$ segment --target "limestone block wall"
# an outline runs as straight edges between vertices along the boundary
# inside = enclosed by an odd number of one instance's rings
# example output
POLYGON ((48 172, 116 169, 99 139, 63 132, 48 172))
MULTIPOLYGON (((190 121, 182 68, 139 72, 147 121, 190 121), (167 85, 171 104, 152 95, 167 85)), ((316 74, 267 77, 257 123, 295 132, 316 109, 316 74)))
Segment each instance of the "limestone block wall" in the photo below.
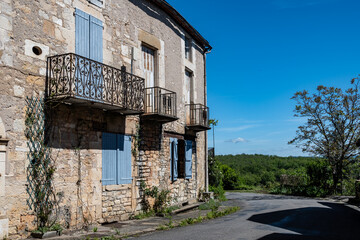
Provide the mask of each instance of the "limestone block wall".
POLYGON ((102 215, 103 219, 107 222, 112 222, 122 220, 128 220, 129 216, 135 213, 132 204, 132 185, 128 184, 124 185, 115 185, 103 186, 102 199, 102 215))
POLYGON ((30 231, 35 228, 35 217, 26 204, 27 195, 26 191, 27 140, 24 134, 25 126, 26 96, 43 96, 45 88, 46 57, 75 51, 75 23, 74 10, 78 8, 101 20, 104 26, 103 35, 103 63, 119 68, 124 65, 129 72, 133 61, 133 73, 143 77, 141 65, 141 44, 154 42, 156 48, 157 70, 156 81, 158 85, 177 92, 177 115, 180 120, 162 125, 157 123, 144 124, 145 133, 139 153, 139 157, 132 157, 134 182, 127 186, 104 187, 101 183, 102 153, 101 136, 103 131, 133 135, 140 121, 138 116, 123 116, 87 106, 56 105, 51 114, 50 139, 49 145, 52 149, 52 156, 56 164, 54 184, 59 207, 56 213, 64 226, 73 229, 92 223, 100 223, 113 220, 122 220, 140 210, 139 182, 144 178, 148 184, 170 189, 173 198, 182 201, 197 197, 200 190, 204 188, 205 140, 205 133, 197 133, 196 138, 196 154, 193 165, 193 178, 189 180, 180 179, 172 184, 170 180, 169 138, 165 136, 165 131, 184 136, 185 132, 185 115, 183 90, 186 67, 194 72, 195 94, 195 103, 204 103, 204 71, 202 50, 193 43, 193 62, 189 63, 184 58, 184 45, 185 31, 163 11, 146 0, 106 0, 103 8, 96 7, 85 0, 1 0, 0 5, 0 120, 3 124, 4 137, 8 139, 6 147, 4 186, 0 195, 0 234, 16 239, 28 236, 30 231), (32 47, 39 47, 43 52, 37 55, 32 51, 32 47))

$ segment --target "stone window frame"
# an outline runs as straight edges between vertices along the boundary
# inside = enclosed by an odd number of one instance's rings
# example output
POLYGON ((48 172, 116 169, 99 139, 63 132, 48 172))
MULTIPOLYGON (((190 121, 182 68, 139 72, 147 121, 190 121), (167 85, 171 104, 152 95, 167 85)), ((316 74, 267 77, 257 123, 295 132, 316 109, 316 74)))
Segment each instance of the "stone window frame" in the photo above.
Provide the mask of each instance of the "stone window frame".
POLYGON ((105 4, 105 0, 88 0, 89 3, 101 8, 103 8, 105 4))
MULTIPOLYGON (((153 58, 154 64, 154 87, 158 87, 159 85, 159 59, 158 55, 159 53, 159 49, 156 47, 147 43, 148 42, 141 41, 141 42, 140 46, 142 50, 142 46, 143 47, 150 49, 154 52, 154 60, 153 58)), ((143 69, 143 56, 141 56, 140 61, 142 71, 143 69)), ((141 50, 141 55, 143 54, 141 50)))

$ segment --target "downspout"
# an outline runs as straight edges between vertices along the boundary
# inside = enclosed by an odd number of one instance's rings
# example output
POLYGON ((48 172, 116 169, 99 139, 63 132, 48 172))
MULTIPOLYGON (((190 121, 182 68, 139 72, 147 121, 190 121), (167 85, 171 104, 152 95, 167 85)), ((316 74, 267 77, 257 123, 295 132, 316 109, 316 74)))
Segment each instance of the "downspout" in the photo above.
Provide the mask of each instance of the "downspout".
MULTIPOLYGON (((208 150, 207 131, 205 131, 205 142, 204 146, 205 154, 205 192, 209 192, 209 186, 208 167, 208 150)), ((204 104, 206 107, 207 103, 207 84, 206 65, 206 54, 211 52, 211 47, 205 47, 203 55, 204 71, 204 104)))

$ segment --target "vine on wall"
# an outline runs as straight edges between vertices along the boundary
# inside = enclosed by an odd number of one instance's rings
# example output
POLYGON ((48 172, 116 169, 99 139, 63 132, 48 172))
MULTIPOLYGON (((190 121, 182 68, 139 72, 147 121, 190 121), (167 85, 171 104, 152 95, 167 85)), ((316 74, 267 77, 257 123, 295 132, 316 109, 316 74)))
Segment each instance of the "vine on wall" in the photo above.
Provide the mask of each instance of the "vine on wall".
POLYGON ((55 170, 54 164, 50 156, 50 148, 46 146, 45 123, 45 108, 44 99, 40 97, 27 97, 26 102, 27 106, 25 122, 26 129, 25 130, 25 135, 28 140, 27 145, 29 149, 27 156, 29 163, 27 170, 27 188, 26 190, 29 196, 27 200, 27 203, 30 209, 33 210, 37 218, 37 222, 38 228, 49 227, 55 223, 50 221, 50 217, 53 212, 56 202, 52 183, 55 170))

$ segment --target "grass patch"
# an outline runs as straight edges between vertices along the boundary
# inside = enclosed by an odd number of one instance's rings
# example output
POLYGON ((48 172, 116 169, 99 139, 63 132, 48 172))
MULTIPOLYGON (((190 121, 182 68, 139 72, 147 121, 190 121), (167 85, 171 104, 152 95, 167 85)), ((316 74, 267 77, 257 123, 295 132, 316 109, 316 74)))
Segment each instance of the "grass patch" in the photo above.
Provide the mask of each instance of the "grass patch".
POLYGON ((177 206, 171 206, 165 209, 165 214, 170 214, 174 211, 180 208, 180 207, 176 205, 177 206))
POLYGON ((37 229, 31 232, 38 233, 45 233, 49 231, 56 231, 60 233, 60 235, 63 229, 62 226, 58 223, 56 223, 50 227, 40 227, 37 229))
POLYGON ((225 209, 221 211, 218 211, 217 209, 218 207, 217 206, 216 210, 211 210, 210 213, 209 211, 205 217, 199 216, 196 218, 189 218, 183 219, 180 223, 175 226, 170 218, 169 222, 170 223, 168 223, 164 225, 159 225, 157 229, 158 230, 168 230, 175 227, 182 227, 194 224, 203 222, 204 220, 208 220, 224 216, 230 214, 231 214, 239 210, 241 208, 239 207, 228 207, 225 209))
POLYGON ((137 215, 131 217, 131 219, 135 219, 138 220, 144 219, 146 218, 155 216, 155 212, 152 210, 145 212, 137 214, 137 215))
POLYGON ((199 210, 217 210, 219 208, 220 204, 219 202, 212 199, 211 198, 208 202, 203 204, 199 206, 199 210))

